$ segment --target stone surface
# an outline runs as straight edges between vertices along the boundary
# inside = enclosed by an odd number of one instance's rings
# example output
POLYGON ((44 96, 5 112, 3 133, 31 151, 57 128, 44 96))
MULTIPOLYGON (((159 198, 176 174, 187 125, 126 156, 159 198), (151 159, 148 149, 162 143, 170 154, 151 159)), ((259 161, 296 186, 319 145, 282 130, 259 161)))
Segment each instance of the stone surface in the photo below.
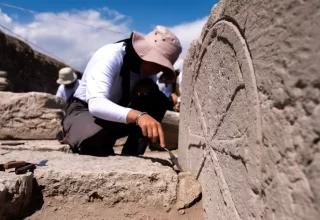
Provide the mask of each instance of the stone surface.
MULTIPOLYGON (((33 50, 29 45, 11 36, 7 35, 0 31, 0 69, 8 73, 7 77, 11 83, 10 87, 10 91, 15 92, 29 92, 34 91, 55 94, 59 86, 56 82, 58 75, 58 70, 66 66, 65 64, 33 50)), ((82 73, 75 71, 80 79, 82 73)))
POLYGON ((161 123, 164 133, 165 136, 166 148, 171 149, 176 149, 178 148, 178 144, 179 126, 179 112, 167 111, 161 123))
POLYGON ((10 151, 14 150, 21 151, 27 150, 44 152, 45 151, 53 151, 68 152, 70 147, 66 144, 61 144, 56 140, 0 140, 0 149, 10 151), (20 145, 10 145, 14 143, 18 144, 20 145))
POLYGON ((61 120, 63 113, 62 109, 65 107, 64 101, 51 94, 31 92, 29 93, 22 93, 0 92, 0 139, 55 139, 56 135, 61 128, 61 120))
POLYGON ((198 201, 200 199, 202 190, 201 185, 192 175, 191 173, 187 172, 182 172, 178 174, 179 181, 178 194, 178 198, 176 206, 178 210, 188 208, 198 201))
POLYGON ((277 1, 221 0, 219 4, 215 5, 202 31, 200 38, 194 41, 184 60, 184 71, 182 102, 180 117, 179 150, 179 161, 184 170, 188 170, 202 183, 203 197, 206 218, 211 220, 218 219, 291 219, 317 220, 320 215, 320 192, 319 188, 320 174, 319 156, 320 152, 320 61, 320 27, 320 0, 302 1, 295 0, 277 1))
POLYGON ((173 205, 176 201, 177 197, 177 189, 178 177, 171 167, 162 165, 160 162, 167 162, 161 159, 151 158, 121 157, 123 156, 99 157, 83 156, 58 152, 15 151, 12 151, 1 156, 4 161, 17 160, 24 160, 30 162, 36 163, 47 158, 48 162, 46 167, 39 167, 35 170, 34 175, 40 185, 44 185, 43 194, 47 197, 53 197, 65 201, 86 202, 101 201, 107 205, 110 206, 120 203, 133 203, 138 204, 144 207, 151 207, 166 208, 173 205))
POLYGON ((20 219, 22 215, 28 211, 29 205, 31 201, 32 195, 32 191, 33 177, 32 173, 28 173, 23 175, 15 175, 14 173, 0 172, 0 219, 4 220, 8 219, 20 219))

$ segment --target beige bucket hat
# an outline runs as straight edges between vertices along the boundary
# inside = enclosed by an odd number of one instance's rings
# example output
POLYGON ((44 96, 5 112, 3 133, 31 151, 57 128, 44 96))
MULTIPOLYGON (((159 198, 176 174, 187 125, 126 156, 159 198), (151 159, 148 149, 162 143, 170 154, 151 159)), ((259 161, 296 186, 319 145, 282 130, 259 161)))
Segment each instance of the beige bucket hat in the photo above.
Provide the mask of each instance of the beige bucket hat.
POLYGON ((57 81, 55 81, 59 84, 61 84, 65 85, 73 83, 77 78, 77 76, 70 67, 66 67, 61 69, 60 69, 59 73, 59 77, 57 81))
POLYGON ((170 30, 163 26, 157 26, 154 30, 145 36, 142 35, 136 32, 133 32, 133 36, 132 43, 135 50, 138 55, 142 60, 151 62, 156 63, 166 68, 163 70, 164 74, 170 74, 173 79, 175 79, 175 71, 173 65, 177 60, 182 51, 182 48, 179 40, 170 30))

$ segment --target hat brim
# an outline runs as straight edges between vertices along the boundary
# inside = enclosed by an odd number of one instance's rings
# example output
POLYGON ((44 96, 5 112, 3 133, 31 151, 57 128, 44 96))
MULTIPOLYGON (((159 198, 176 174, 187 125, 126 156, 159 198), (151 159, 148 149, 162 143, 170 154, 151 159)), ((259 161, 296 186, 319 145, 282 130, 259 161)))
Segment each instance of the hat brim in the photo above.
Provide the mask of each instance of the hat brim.
POLYGON ((132 41, 132 43, 133 47, 138 55, 142 60, 155 63, 160 65, 164 67, 164 72, 166 75, 169 74, 171 75, 170 78, 175 79, 176 77, 175 71, 172 63, 161 53, 155 48, 151 46, 146 38, 142 35, 136 32, 133 32, 132 41))
POLYGON ((59 78, 56 82, 59 84, 63 85, 67 85, 72 83, 76 81, 77 80, 77 76, 73 71, 73 79, 69 80, 63 80, 59 78))

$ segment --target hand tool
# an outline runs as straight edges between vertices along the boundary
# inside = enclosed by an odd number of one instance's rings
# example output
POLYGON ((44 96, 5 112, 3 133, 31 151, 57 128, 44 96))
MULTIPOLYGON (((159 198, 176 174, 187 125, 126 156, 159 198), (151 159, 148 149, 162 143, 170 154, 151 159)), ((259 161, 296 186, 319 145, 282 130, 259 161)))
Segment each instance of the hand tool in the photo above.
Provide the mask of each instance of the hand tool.
POLYGON ((20 167, 18 167, 15 169, 15 173, 18 175, 20 174, 24 174, 28 172, 29 171, 33 173, 37 166, 45 166, 48 161, 49 160, 43 160, 38 163, 40 164, 27 163, 24 165, 20 167))
POLYGON ((170 160, 175 164, 179 171, 182 171, 182 169, 178 162, 178 158, 176 158, 172 152, 166 148, 163 148, 169 153, 170 157, 170 160))
POLYGON ((27 163, 24 161, 9 161, 9 162, 2 164, 0 164, 0 171, 5 171, 7 169, 15 168, 20 167, 25 165, 27 163))

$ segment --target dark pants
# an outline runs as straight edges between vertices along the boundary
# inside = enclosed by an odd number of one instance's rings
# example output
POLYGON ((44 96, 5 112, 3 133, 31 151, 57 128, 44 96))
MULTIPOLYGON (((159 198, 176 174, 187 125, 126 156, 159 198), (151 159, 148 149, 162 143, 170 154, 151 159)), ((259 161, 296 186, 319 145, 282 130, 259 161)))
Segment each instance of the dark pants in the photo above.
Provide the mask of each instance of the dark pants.
MULTIPOLYGON (((149 142, 148 138, 143 137, 140 127, 134 124, 126 124, 107 121, 94 117, 89 113, 87 103, 86 103, 74 98, 68 108, 63 122, 63 126, 67 142, 74 153, 84 154, 98 156, 104 156, 114 154, 113 147, 117 139, 122 137, 129 136, 123 148, 122 154, 129 155, 143 155, 149 142)), ((130 108, 141 111, 146 112, 160 123, 163 118, 167 109, 170 104, 166 96, 159 90, 152 93, 134 100, 130 103, 130 108)))

